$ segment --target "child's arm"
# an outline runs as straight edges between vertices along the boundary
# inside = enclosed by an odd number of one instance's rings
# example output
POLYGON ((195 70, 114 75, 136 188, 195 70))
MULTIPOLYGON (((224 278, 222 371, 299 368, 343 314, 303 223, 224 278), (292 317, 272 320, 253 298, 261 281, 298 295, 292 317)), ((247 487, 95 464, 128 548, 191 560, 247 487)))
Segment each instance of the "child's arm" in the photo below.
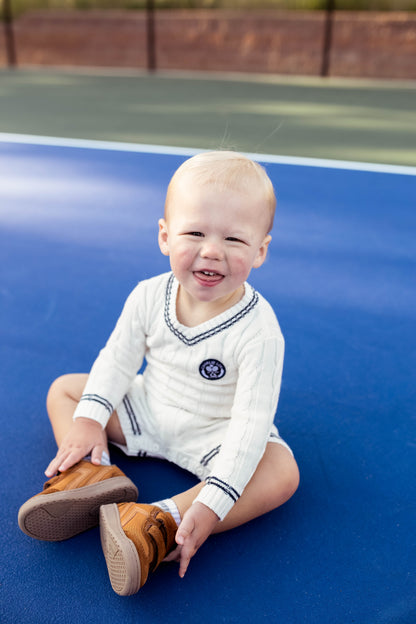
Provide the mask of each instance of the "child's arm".
POLYGON ((73 423, 69 431, 62 441, 55 457, 50 463, 44 474, 49 478, 55 475, 58 470, 62 472, 66 470, 82 459, 87 455, 91 455, 91 462, 96 465, 100 464, 102 452, 105 451, 108 453, 106 433, 100 424, 93 420, 86 418, 77 418, 73 423))
POLYGON ((179 575, 183 578, 187 570, 190 560, 200 547, 211 534, 214 528, 219 521, 218 517, 212 510, 202 503, 196 502, 186 511, 176 534, 176 541, 181 547, 179 575))
POLYGON ((112 414, 121 402, 142 364, 145 350, 146 330, 146 322, 144 318, 143 303, 147 299, 146 282, 140 282, 138 286, 132 291, 126 301, 117 323, 106 344, 97 357, 90 371, 87 382, 73 416, 74 420, 81 418, 87 418, 98 422, 104 430, 112 414))
POLYGON ((264 453, 268 441, 279 396, 284 352, 284 343, 280 332, 274 331, 266 325, 269 335, 256 337, 252 340, 246 340, 242 349, 235 355, 238 359, 238 376, 230 419, 218 454, 212 462, 209 476, 205 479, 205 483, 195 500, 211 508, 222 521, 241 495, 256 469, 264 453))
POLYGON ((46 476, 51 477, 58 471, 65 471, 87 455, 91 455, 91 462, 99 466, 103 450, 108 452, 105 428, 114 410, 113 406, 119 404, 142 364, 145 345, 144 332, 141 316, 140 302, 146 299, 146 291, 142 292, 146 283, 142 282, 132 292, 127 299, 120 317, 106 345, 100 352, 91 370, 80 401, 76 407, 71 428, 59 444, 58 452, 45 471, 46 476))

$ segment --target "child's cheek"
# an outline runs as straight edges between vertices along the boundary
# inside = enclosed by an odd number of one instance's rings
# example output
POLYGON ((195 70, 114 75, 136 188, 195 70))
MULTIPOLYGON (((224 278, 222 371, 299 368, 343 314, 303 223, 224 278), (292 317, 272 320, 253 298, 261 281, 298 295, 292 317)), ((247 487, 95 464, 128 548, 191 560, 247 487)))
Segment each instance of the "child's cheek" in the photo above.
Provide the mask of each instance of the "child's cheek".
POLYGON ((195 254, 191 246, 184 244, 177 244, 171 255, 171 263, 179 269, 187 270, 195 258, 195 254))
POLYGON ((232 261, 232 272, 234 275, 238 275, 245 279, 251 271, 252 264, 246 254, 242 252, 234 254, 232 261))

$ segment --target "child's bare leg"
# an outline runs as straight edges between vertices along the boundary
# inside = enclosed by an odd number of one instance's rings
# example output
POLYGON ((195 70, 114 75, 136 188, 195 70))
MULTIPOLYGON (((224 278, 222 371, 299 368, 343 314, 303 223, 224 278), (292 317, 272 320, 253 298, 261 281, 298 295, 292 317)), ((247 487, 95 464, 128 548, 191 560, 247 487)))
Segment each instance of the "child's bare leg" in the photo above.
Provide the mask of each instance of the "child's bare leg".
MULTIPOLYGON (((254 474, 241 496, 224 520, 218 523, 213 532, 218 533, 237 527, 280 506, 294 494, 299 484, 299 473, 297 465, 291 453, 282 445, 272 442, 267 445, 265 453, 254 474)), ((178 508, 182 518, 205 483, 201 483, 183 493, 172 497, 178 508)))
MULTIPOLYGON (((75 444, 72 451, 68 439, 74 439, 74 429, 80 426, 91 429, 97 428, 98 443, 94 449, 92 444, 91 462, 100 464, 101 453, 105 450, 108 454, 107 439, 124 444, 125 439, 116 413, 114 411, 104 432, 100 425, 87 419, 79 419, 85 423, 78 422, 74 425, 73 415, 84 389, 88 378, 87 374, 71 374, 60 377, 54 381, 49 391, 47 399, 47 408, 58 448, 57 456, 51 461, 46 471, 46 476, 52 476, 58 468, 61 471, 66 470, 83 457, 75 444)), ((85 435, 89 435, 89 431, 85 429, 85 435)), ((79 437, 83 441, 83 434, 79 437)), ((85 456, 89 449, 85 449, 85 456)))
POLYGON ((70 429, 73 423, 73 414, 82 394, 88 378, 88 374, 69 374, 57 378, 51 385, 47 398, 47 409, 57 445, 59 447, 63 439, 70 429))
MULTIPOLYGON (((52 426, 57 445, 59 446, 62 440, 70 429, 73 423, 73 415, 83 393, 88 378, 88 374, 67 374, 56 379, 51 386, 47 398, 47 410, 52 426)), ((107 436, 109 440, 122 444, 126 443, 116 412, 114 412, 109 421, 106 428, 107 436)))
MULTIPOLYGON (((67 539, 98 524, 99 505, 136 501, 138 494, 137 487, 124 473, 115 466, 103 465, 103 453, 108 447, 107 435, 99 423, 87 418, 80 418, 73 422, 73 414, 81 396, 87 380, 87 375, 68 375, 58 379, 52 384, 47 401, 48 409, 58 448, 56 454, 45 471, 46 476, 50 478, 60 473, 43 491, 27 500, 19 509, 18 520, 20 528, 28 535, 37 539, 52 541, 67 539), (82 461, 88 455, 91 462, 82 461)), ((110 434, 118 435, 118 419, 116 413, 111 418, 110 434)))
POLYGON ((299 472, 297 464, 293 456, 289 450, 280 444, 271 442, 267 445, 265 453, 255 473, 237 502, 223 521, 219 523, 214 532, 221 532, 234 528, 281 506, 293 496, 299 485, 299 472))
POLYGON ((299 481, 299 474, 296 462, 290 452, 284 446, 274 443, 268 443, 263 457, 250 481, 237 502, 223 521, 219 522, 214 512, 200 503, 191 505, 204 483, 200 484, 183 493, 172 498, 180 512, 182 520, 175 538, 179 546, 168 556, 167 560, 180 560, 179 576, 184 577, 191 558, 210 534, 228 530, 245 523, 281 505, 289 499, 297 489, 299 481))

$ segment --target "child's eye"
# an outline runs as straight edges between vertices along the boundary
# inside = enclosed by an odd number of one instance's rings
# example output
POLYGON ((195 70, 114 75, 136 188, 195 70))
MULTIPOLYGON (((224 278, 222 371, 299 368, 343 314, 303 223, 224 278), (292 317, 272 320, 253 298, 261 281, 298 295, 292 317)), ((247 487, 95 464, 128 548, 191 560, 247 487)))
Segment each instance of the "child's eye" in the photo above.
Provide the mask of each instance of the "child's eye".
POLYGON ((191 231, 193 232, 188 232, 188 235, 193 236, 199 237, 203 237, 204 236, 203 233, 199 232, 197 232, 191 231))
POLYGON ((242 240, 235 237, 227 237, 226 241, 227 240, 233 242, 243 243, 243 241, 242 240))

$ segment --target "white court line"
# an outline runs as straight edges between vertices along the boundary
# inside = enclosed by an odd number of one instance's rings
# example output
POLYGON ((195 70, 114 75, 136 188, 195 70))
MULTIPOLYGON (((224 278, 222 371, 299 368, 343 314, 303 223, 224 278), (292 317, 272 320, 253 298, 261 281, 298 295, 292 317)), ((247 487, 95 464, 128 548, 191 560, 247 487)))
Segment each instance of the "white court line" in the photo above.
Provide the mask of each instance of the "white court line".
MULTIPOLYGON (((0 133, 0 142, 9 143, 90 149, 168 155, 191 156, 208 150, 194 148, 141 144, 123 142, 55 137, 20 134, 0 133)), ((416 167, 362 162, 290 156, 252 153, 245 153, 249 158, 266 163, 348 170, 416 176, 416 167)))

